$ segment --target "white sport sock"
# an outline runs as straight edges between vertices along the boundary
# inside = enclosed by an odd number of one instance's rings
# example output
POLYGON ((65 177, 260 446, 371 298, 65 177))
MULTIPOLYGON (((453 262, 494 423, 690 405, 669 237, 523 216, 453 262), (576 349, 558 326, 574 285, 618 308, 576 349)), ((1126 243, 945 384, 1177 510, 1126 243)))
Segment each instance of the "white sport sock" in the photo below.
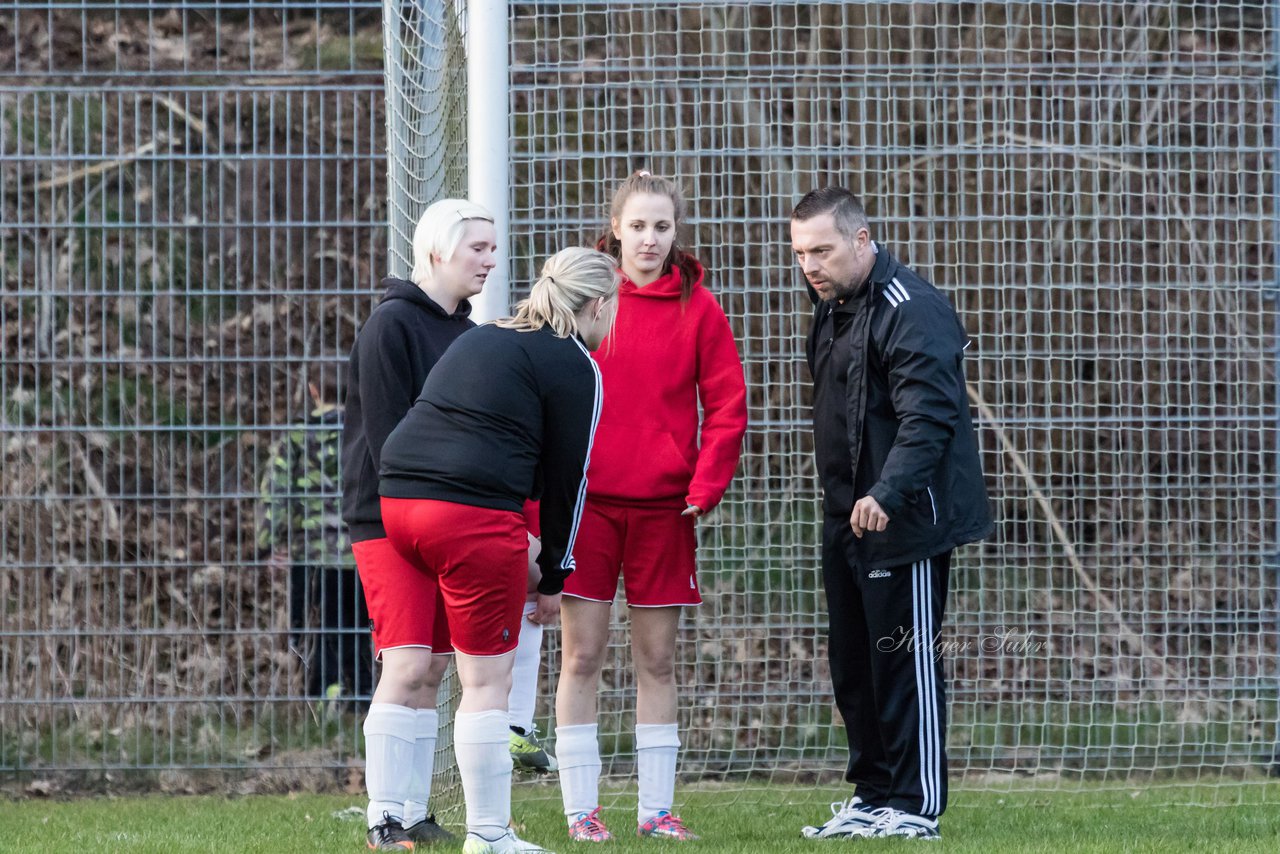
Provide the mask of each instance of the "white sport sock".
POLYGON ((635 728, 636 735, 635 739, 639 785, 638 822, 642 824, 655 816, 661 811, 671 811, 673 803, 677 757, 680 744, 676 723, 651 725, 637 724, 635 728))
POLYGON ((409 793, 404 805, 404 826, 408 827, 426 818, 430 796, 439 718, 437 709, 417 709, 416 714, 416 722, 414 755, 410 777, 409 793))
POLYGON ((533 728, 544 627, 533 623, 525 618, 536 610, 536 602, 526 602, 522 616, 512 675, 512 685, 508 700, 509 724, 528 733, 533 728))
POLYGON ((369 801, 367 812, 368 826, 372 827, 382 822, 385 814, 399 821, 403 821, 403 807, 410 790, 410 775, 414 757, 417 710, 405 706, 383 703, 370 704, 364 724, 366 767, 365 775, 369 801))
POLYGON ((557 758, 559 766, 559 777, 565 814, 571 824, 580 814, 591 812, 599 806, 599 779, 602 767, 598 741, 598 724, 593 724, 557 726, 555 730, 557 758))
POLYGON ((506 832, 510 817, 512 762, 509 751, 509 730, 506 710, 492 710, 481 712, 455 714, 454 748, 465 799, 467 830, 488 840, 495 840, 506 832))

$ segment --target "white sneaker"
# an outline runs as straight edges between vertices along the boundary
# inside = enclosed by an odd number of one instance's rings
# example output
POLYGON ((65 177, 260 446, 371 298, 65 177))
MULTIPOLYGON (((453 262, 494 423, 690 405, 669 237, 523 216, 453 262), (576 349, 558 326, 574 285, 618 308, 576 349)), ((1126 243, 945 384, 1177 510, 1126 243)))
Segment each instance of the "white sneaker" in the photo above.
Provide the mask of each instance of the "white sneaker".
POLYGON ((866 838, 888 838, 892 837, 927 840, 941 840, 938 821, 891 808, 882 808, 874 811, 877 818, 874 824, 857 835, 866 838))
POLYGON ((463 846, 463 854, 554 854, 545 848, 519 839, 515 834, 514 830, 508 829, 506 833, 494 840, 487 840, 475 834, 468 833, 463 846))
POLYGON ((855 796, 845 801, 831 803, 832 818, 819 827, 807 826, 802 828, 802 836, 806 838, 850 838, 856 836, 863 836, 863 832, 875 825, 880 816, 874 811, 860 798, 855 796))

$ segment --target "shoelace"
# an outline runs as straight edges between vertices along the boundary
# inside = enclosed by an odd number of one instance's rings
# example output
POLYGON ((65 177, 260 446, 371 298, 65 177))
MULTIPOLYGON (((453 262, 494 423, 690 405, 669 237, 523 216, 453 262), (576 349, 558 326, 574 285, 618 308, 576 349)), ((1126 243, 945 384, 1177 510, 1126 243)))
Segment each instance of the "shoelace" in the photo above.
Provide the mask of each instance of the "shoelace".
POLYGON ((601 808, 597 808, 577 821, 574 825, 579 825, 579 830, 593 835, 604 834, 608 832, 604 825, 597 816, 601 808))
POLYGON ((844 801, 832 802, 830 805, 833 816, 833 820, 842 820, 851 816, 856 813, 865 812, 861 808, 863 804, 860 798, 855 796, 844 801))
POLYGON ((872 827, 873 830, 882 829, 890 825, 901 811, 888 807, 883 807, 872 811, 871 814, 878 817, 872 827))
POLYGON ((388 812, 384 812, 383 817, 383 821, 370 830, 375 834, 378 845, 388 841, 395 841, 394 836, 397 832, 403 835, 404 831, 402 824, 398 821, 392 818, 388 812))
POLYGON ((654 830, 665 830, 671 835, 681 837, 688 836, 690 833, 683 824, 680 818, 669 813, 661 813, 654 821, 654 830))

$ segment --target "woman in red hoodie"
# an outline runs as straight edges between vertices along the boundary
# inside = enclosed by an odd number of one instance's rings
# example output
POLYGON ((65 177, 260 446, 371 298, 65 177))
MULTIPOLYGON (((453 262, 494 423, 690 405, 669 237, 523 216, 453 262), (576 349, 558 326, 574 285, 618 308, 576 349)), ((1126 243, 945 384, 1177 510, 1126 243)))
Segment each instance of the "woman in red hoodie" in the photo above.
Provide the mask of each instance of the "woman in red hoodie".
POLYGON ((613 196, 609 227, 597 247, 618 259, 623 276, 616 328, 594 356, 603 376, 603 411, 591 453, 586 507, 574 552, 578 570, 567 580, 563 605, 563 668, 556 696, 558 764, 570 839, 601 842, 611 838, 599 815, 598 781, 602 765, 598 743, 597 688, 608 642, 611 606, 621 575, 630 609, 632 650, 637 679, 636 746, 639 787, 638 834, 681 840, 695 838, 672 812, 677 751, 675 656, 680 608, 700 604, 695 565, 695 519, 717 506, 734 475, 747 422, 743 371, 727 317, 704 285, 704 270, 698 261, 675 244, 683 199, 674 183, 641 170, 625 180, 613 196))

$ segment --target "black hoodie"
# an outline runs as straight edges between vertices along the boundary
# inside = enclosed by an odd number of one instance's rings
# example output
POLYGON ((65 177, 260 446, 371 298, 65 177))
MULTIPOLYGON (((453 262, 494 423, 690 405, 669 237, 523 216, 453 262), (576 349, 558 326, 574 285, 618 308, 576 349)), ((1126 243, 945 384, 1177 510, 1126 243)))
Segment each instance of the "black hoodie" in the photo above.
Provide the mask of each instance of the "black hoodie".
POLYGON ((526 498, 540 498, 541 551, 538 560, 542 573, 538 591, 550 596, 561 592, 564 580, 575 568, 573 549, 586 497, 586 469, 603 398, 599 370, 579 337, 560 338, 546 325, 537 331, 520 331, 486 324, 464 335, 442 359, 425 384, 417 402, 386 441, 381 466, 381 494, 386 497, 436 500, 520 514, 526 498))
POLYGON ((358 334, 349 361, 342 446, 342 517, 350 529, 350 539, 354 542, 386 537, 381 521, 378 477, 382 448, 388 436, 414 404, 429 373, 455 338, 476 325, 468 317, 472 308, 467 301, 460 302, 454 314, 449 314, 413 283, 395 278, 382 280, 387 290, 358 334))

